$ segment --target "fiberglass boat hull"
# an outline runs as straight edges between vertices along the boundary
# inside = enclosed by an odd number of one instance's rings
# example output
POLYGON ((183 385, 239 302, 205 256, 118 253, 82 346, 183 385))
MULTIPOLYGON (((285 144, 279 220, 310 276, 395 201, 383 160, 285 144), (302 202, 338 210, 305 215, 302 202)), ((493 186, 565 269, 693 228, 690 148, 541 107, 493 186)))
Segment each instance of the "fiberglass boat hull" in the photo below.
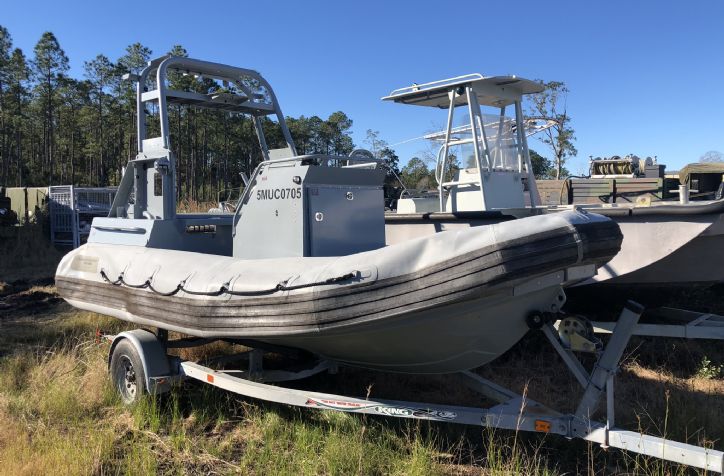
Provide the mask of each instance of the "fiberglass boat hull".
MULTIPOLYGON (((621 250, 610 262, 600 268, 597 275, 585 281, 580 285, 600 283, 650 286, 668 284, 676 285, 724 283, 724 255, 720 251, 724 246, 724 199, 716 202, 663 205, 647 207, 625 206, 584 206, 585 210, 607 216, 618 224, 623 235, 621 250)), ((458 230, 470 227, 483 226, 515 219, 514 216, 495 211, 491 212, 436 213, 402 215, 387 213, 386 218, 386 236, 388 245, 446 230, 458 230)), ((543 213, 560 213, 559 209, 551 209, 543 213)), ((531 213, 529 209, 515 211, 519 213, 531 213)))

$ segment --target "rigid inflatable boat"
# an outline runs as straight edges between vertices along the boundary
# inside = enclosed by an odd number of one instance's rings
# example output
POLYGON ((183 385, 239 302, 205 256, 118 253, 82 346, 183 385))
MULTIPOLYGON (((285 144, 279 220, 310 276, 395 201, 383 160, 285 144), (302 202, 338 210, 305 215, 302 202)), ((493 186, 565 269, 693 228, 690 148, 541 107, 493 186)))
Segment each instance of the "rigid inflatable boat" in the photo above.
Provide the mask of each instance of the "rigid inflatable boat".
POLYGON ((608 218, 578 211, 532 217, 495 225, 442 232, 386 246, 382 184, 386 173, 368 154, 349 157, 297 156, 282 114, 268 84, 257 72, 185 58, 167 57, 151 62, 138 79, 139 109, 148 101, 184 103, 251 114, 257 122, 260 144, 265 147, 261 117, 274 113, 287 143, 286 152, 263 150, 265 158, 253 173, 234 214, 177 215, 175 199, 175 162, 169 143, 166 108, 159 107, 161 138, 145 138, 146 114, 139 114, 139 154, 127 167, 109 217, 94 219, 88 242, 64 257, 55 275, 59 294, 74 306, 140 324, 200 337, 225 339, 253 346, 272 345, 305 350, 323 357, 365 367, 416 373, 443 373, 473 368, 492 360, 515 344, 527 332, 532 316, 558 311, 566 299, 561 287, 589 278, 619 251, 621 236, 618 226, 608 218), (167 89, 165 76, 171 68, 235 84, 246 94, 234 99, 167 89), (251 83, 265 88, 265 95, 244 90, 251 83), (155 89, 148 87, 150 74, 156 74, 155 89))
POLYGON ((527 330, 526 317, 533 312, 555 312, 563 303, 561 284, 592 275, 593 269, 609 260, 619 250, 620 234, 614 223, 597 215, 569 212, 476 228, 440 233, 397 245, 340 257, 296 257, 246 260, 184 251, 90 243, 68 254, 58 268, 56 284, 61 295, 74 306, 141 324, 201 337, 250 339, 303 349, 336 360, 372 367, 411 371, 442 372, 473 368, 492 360, 517 342, 527 330))

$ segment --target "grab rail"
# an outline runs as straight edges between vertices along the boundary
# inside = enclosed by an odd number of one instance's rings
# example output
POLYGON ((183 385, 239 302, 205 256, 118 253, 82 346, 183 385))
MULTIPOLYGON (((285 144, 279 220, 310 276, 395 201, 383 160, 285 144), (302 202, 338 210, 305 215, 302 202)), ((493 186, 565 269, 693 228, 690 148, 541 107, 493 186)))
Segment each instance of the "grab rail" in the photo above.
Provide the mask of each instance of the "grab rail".
POLYGON ((434 88, 457 83, 470 80, 470 81, 484 79, 483 75, 479 73, 473 73, 456 77, 419 84, 415 84, 393 90, 388 96, 390 98, 407 93, 422 91, 434 88))
MULTIPOLYGON (((277 159, 264 160, 258 165, 272 164, 288 162, 293 162, 317 159, 324 159, 326 163, 331 160, 362 162, 367 162, 384 163, 384 159, 379 159, 367 157, 343 156, 320 154, 308 154, 304 155, 277 159)), ((253 182, 252 178, 249 183, 253 182)))
POLYGON ((130 227, 110 226, 94 225, 90 225, 97 230, 104 231, 121 232, 141 234, 146 233, 147 229, 142 227, 130 227))
POLYGON ((469 186, 475 185, 479 186, 480 185, 480 181, 478 180, 474 180, 476 181, 454 181, 444 182, 440 185, 444 188, 455 186, 466 185, 471 185, 469 186))

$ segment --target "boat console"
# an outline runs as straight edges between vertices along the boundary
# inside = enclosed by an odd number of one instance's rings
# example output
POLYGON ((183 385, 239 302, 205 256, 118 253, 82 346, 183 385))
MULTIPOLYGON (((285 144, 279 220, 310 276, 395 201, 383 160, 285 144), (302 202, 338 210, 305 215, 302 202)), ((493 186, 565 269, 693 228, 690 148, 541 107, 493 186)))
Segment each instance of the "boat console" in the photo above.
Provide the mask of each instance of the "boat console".
POLYGON ((311 155, 262 162, 255 172, 236 209, 234 220, 233 256, 244 259, 315 256, 342 256, 385 247, 384 201, 382 185, 386 174, 367 156, 345 158, 355 163, 340 167, 331 166, 329 157, 311 155))
POLYGON ((541 92, 543 88, 539 83, 514 76, 486 77, 480 74, 470 74, 453 78, 396 89, 382 99, 402 104, 448 109, 446 130, 427 135, 426 139, 441 143, 437 156, 435 175, 439 192, 437 198, 401 198, 398 202, 398 213, 407 214, 435 212, 448 212, 487 211, 525 208, 525 191, 529 192, 531 206, 539 203, 527 142, 526 125, 537 131, 548 124, 538 125, 535 119, 524 119, 521 105, 523 95, 541 92), (506 110, 510 105, 514 110, 514 118, 506 117, 506 110), (495 114, 483 113, 483 107, 494 110, 495 114))

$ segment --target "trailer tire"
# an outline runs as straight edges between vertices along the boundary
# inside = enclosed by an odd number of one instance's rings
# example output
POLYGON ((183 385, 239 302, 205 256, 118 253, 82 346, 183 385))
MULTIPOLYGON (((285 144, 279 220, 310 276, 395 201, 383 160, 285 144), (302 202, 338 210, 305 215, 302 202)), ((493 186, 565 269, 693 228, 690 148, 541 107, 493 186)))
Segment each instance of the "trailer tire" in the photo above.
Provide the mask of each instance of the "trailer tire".
POLYGON ((145 375, 143 363, 134 345, 127 339, 122 339, 115 347, 112 352, 109 370, 112 382, 115 388, 124 404, 132 404, 138 402, 143 395, 147 392, 145 381, 145 375))

